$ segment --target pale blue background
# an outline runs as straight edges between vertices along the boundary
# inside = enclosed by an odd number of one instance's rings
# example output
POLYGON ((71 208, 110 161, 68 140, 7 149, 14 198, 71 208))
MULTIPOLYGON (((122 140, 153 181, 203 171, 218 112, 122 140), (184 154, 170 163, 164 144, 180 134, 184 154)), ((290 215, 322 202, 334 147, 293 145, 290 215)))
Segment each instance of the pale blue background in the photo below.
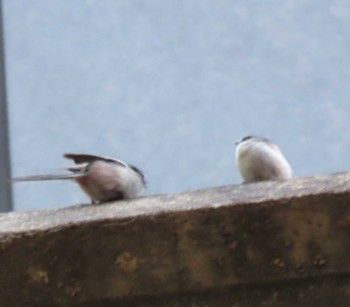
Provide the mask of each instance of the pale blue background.
MULTIPOLYGON (((269 137, 278 143, 293 166, 295 175, 301 176, 348 170, 350 165, 349 79, 350 75, 350 2, 340 0, 237 1, 221 0, 214 1, 204 0, 95 0, 4 0, 4 7, 12 161, 13 176, 54 171, 70 162, 61 159, 62 152, 86 152, 113 156, 135 164, 145 171, 149 179, 147 194, 175 192, 206 187, 238 183, 240 179, 234 164, 234 142, 242 136, 253 133, 269 137)), ((65 206, 89 201, 74 183, 67 182, 17 184, 14 191, 16 210, 65 206)))

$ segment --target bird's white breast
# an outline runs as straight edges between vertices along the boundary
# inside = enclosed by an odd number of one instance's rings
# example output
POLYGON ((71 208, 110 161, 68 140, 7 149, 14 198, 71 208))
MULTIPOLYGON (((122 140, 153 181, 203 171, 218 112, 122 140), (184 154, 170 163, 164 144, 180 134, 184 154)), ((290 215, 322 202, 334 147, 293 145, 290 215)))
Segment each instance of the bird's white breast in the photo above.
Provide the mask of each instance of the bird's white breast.
POLYGON ((251 140, 238 144, 236 150, 236 162, 240 172, 245 182, 251 182, 265 180, 282 180, 291 178, 292 172, 290 165, 277 146, 271 143, 265 143, 265 142, 251 140))

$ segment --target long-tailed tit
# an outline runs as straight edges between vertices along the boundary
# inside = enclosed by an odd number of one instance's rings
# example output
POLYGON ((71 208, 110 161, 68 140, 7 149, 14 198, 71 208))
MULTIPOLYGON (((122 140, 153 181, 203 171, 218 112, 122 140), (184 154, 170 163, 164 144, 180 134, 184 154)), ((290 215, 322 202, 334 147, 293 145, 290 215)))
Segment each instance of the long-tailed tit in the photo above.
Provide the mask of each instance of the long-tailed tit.
POLYGON ((246 136, 236 143, 236 163, 245 183, 270 180, 286 180, 292 178, 292 170, 290 165, 277 145, 265 138, 257 136, 246 136))
POLYGON ((14 178, 13 181, 30 181, 53 180, 64 180, 68 179, 75 180, 86 194, 90 197, 93 203, 97 203, 115 200, 130 199, 139 195, 145 187, 146 183, 146 178, 143 172, 135 166, 128 164, 120 160, 87 154, 78 154, 66 153, 63 157, 74 160, 75 165, 66 169, 72 173, 66 174, 51 174, 26 176, 14 178))

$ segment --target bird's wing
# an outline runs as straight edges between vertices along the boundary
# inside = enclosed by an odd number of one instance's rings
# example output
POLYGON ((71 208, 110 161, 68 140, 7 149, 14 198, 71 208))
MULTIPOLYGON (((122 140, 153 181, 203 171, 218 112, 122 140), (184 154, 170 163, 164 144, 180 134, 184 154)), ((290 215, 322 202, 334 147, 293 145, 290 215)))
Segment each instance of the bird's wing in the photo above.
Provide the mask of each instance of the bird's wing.
POLYGON ((101 161, 109 162, 110 163, 114 163, 127 167, 127 164, 120 160, 111 158, 94 155, 88 154, 81 154, 67 153, 63 155, 65 156, 64 157, 68 159, 72 159, 76 164, 89 163, 100 160, 101 161))

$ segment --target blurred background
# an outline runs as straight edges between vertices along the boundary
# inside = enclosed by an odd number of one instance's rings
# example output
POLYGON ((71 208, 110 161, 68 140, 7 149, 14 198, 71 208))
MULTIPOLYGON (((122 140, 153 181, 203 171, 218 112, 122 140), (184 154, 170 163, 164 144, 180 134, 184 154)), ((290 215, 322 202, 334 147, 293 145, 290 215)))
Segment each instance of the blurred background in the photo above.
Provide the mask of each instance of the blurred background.
MULTIPOLYGON (((12 167, 12 176, 58 171, 70 163, 61 157, 64 152, 91 153, 115 157, 138 166, 149 176, 147 194, 169 193, 241 182, 234 160, 234 141, 251 133, 269 137, 279 145, 293 167, 295 177, 350 170, 350 123, 348 119, 350 90, 350 7, 345 0, 288 0, 284 1, 224 0, 211 1, 207 0, 81 0, 73 1, 51 0, 4 0, 3 5, 12 167)), ((17 184, 14 188, 14 210, 28 210, 90 202, 75 183, 58 181, 17 184)))

